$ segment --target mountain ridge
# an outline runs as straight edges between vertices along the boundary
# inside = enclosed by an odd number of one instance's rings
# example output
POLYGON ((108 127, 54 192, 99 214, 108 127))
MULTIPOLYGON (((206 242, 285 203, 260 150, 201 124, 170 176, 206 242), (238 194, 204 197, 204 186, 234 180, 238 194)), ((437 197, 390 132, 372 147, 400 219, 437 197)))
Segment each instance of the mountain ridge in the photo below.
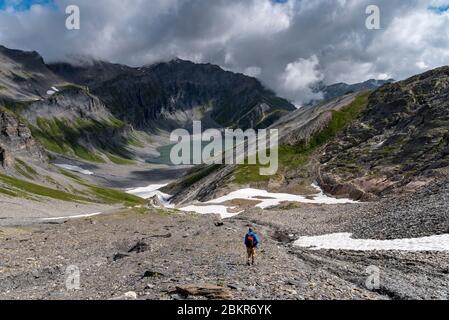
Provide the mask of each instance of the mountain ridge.
POLYGON ((224 70, 220 67, 209 63, 198 64, 185 60, 177 59, 136 68, 101 62, 96 62, 80 67, 72 66, 68 64, 54 64, 49 67, 60 76, 70 81, 91 87, 92 92, 104 100, 112 109, 118 117, 141 128, 162 121, 167 123, 166 129, 172 129, 180 126, 188 127, 183 118, 190 117, 196 120, 205 120, 205 126, 235 126, 244 128, 255 127, 266 127, 283 115, 295 109, 293 105, 286 100, 278 97, 270 90, 265 88, 258 79, 224 70), (123 110, 122 105, 131 106, 132 110, 123 110), (67 73, 75 74, 75 77, 67 76, 67 73))
POLYGON ((324 101, 329 101, 340 96, 345 95, 349 93, 355 93, 370 90, 375 90, 387 84, 395 82, 394 79, 381 80, 377 79, 370 79, 365 81, 357 83, 350 84, 343 82, 336 83, 328 85, 323 82, 320 82, 313 87, 312 86, 313 93, 322 93, 322 99, 317 99, 313 100, 305 105, 315 105, 320 103, 324 101))

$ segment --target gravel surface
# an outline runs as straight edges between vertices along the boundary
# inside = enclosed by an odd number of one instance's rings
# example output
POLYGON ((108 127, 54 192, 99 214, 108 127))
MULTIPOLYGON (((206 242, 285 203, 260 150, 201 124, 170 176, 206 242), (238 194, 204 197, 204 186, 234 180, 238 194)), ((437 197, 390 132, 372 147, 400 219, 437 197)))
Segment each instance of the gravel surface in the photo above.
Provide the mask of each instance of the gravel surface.
POLYGON ((216 216, 168 215, 153 211, 145 214, 122 213, 52 225, 38 225, 21 229, 3 229, 0 253, 2 257, 0 265, 0 299, 109 299, 122 296, 129 291, 136 292, 140 299, 169 299, 180 298, 172 292, 178 285, 201 284, 215 284, 230 288, 234 299, 377 299, 385 296, 373 293, 322 269, 316 269, 290 253, 288 247, 271 235, 272 230, 264 226, 255 226, 262 238, 263 243, 256 265, 252 267, 245 266, 245 249, 243 245, 243 236, 249 223, 244 220, 228 220, 221 226, 215 226, 216 216), (76 265, 81 273, 81 290, 69 291, 65 289, 66 267, 76 265))
POLYGON ((43 198, 39 201, 35 201, 22 198, 16 198, 0 196, 0 227, 30 224, 35 223, 41 219, 65 216, 70 216, 100 212, 105 212, 116 209, 122 206, 112 205, 108 205, 88 203, 80 203, 52 200, 47 200, 43 198))
POLYGON ((234 218, 223 220, 214 215, 193 215, 156 209, 113 209, 104 215, 75 220, 30 223, 19 226, 3 225, 0 230, 0 299, 200 299, 223 297, 235 299, 449 299, 449 252, 422 252, 321 250, 313 251, 293 246, 294 241, 300 237, 346 232, 359 239, 380 239, 413 238, 447 233, 448 215, 447 202, 448 180, 443 180, 412 195, 370 203, 332 205, 286 204, 266 210, 252 208, 234 218), (248 226, 253 226, 263 239, 255 267, 246 266, 243 238, 248 226), (66 289, 67 269, 70 265, 80 270, 80 290, 66 289), (379 277, 379 287, 368 289, 366 282, 374 267, 379 277), (183 296, 180 292, 201 292, 199 296, 183 296))
POLYGON ((378 203, 347 205, 285 205, 281 208, 267 210, 251 209, 239 216, 221 221, 214 215, 187 215, 153 209, 133 209, 90 218, 56 223, 0 228, 0 299, 186 299, 179 292, 181 287, 205 294, 187 299, 207 299, 206 291, 223 287, 222 296, 234 299, 449 299, 449 254, 442 252, 412 252, 378 251, 363 252, 336 250, 313 251, 292 246, 297 237, 350 231, 355 237, 364 236, 372 238, 415 237, 441 233, 447 211, 440 211, 447 189, 432 187, 411 197, 378 203), (263 239, 256 265, 252 267, 245 266, 245 251, 243 237, 249 225, 254 227, 263 239), (66 268, 74 264, 80 271, 80 290, 66 290, 66 268), (366 282, 373 267, 379 274, 379 286, 368 290, 366 282), (409 206, 399 211, 401 201, 409 206), (416 223, 407 223, 418 218, 416 223))

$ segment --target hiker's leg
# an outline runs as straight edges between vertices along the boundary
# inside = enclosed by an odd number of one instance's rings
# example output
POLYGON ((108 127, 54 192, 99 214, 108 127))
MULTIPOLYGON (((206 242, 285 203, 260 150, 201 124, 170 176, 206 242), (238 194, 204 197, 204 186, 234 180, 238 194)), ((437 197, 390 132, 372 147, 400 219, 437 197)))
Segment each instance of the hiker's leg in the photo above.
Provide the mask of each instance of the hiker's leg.
POLYGON ((250 265, 251 257, 251 252, 250 248, 247 248, 247 265, 250 265))
POLYGON ((256 250, 254 247, 252 250, 252 265, 256 264, 255 263, 256 250))

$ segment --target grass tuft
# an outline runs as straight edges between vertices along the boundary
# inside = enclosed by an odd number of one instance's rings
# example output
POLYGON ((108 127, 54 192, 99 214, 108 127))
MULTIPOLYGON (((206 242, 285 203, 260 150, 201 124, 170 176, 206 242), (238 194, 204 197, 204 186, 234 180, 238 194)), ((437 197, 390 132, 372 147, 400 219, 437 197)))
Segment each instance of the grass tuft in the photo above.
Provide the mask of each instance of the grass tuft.
POLYGON ((15 167, 16 171, 24 177, 30 180, 34 180, 38 175, 38 173, 30 166, 26 164, 26 163, 19 159, 15 159, 16 163, 14 167, 15 167))
POLYGON ((4 189, 5 188, 0 188, 0 193, 3 194, 4 194, 11 197, 18 197, 18 194, 10 190, 4 189))
POLYGON ((90 190, 93 194, 95 196, 105 202, 113 204, 119 203, 123 203, 125 205, 130 206, 141 205, 145 204, 146 200, 136 196, 129 194, 125 192, 109 188, 90 185, 86 185, 90 190))
POLYGON ((109 160, 115 164, 120 165, 130 165, 135 164, 135 161, 130 159, 126 159, 122 157, 118 156, 108 153, 106 155, 109 160))

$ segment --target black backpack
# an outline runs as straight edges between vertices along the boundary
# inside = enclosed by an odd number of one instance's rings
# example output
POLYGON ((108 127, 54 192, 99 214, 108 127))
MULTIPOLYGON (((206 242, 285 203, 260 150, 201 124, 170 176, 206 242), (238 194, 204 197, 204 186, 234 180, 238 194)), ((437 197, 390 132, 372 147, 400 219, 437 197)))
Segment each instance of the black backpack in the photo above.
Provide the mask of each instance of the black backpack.
POLYGON ((245 243, 248 248, 252 248, 256 247, 256 240, 254 235, 249 234, 246 236, 246 240, 245 243))

